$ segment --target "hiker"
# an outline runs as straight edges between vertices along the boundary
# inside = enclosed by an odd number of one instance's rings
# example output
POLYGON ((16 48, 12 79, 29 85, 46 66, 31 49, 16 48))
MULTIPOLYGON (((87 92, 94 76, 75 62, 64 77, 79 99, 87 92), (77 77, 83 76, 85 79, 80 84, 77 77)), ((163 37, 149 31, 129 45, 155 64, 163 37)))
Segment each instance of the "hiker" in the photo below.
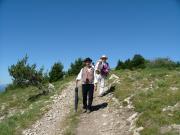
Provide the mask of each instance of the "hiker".
POLYGON ((99 95, 100 97, 103 96, 104 92, 108 90, 107 85, 107 77, 109 73, 110 69, 108 62, 107 63, 108 57, 106 55, 102 55, 100 59, 100 61, 99 59, 95 66, 96 77, 98 81, 99 87, 99 95))
POLYGON ((86 112, 90 113, 92 110, 92 106, 94 90, 98 89, 97 88, 97 81, 95 77, 95 71, 93 67, 92 66, 92 60, 90 58, 86 58, 84 61, 85 65, 85 67, 81 69, 81 70, 76 79, 76 87, 78 86, 78 82, 81 81, 82 81, 82 88, 83 102, 83 106, 84 112, 83 110, 84 114, 86 112), (88 99, 88 104, 87 101, 87 97, 88 99))

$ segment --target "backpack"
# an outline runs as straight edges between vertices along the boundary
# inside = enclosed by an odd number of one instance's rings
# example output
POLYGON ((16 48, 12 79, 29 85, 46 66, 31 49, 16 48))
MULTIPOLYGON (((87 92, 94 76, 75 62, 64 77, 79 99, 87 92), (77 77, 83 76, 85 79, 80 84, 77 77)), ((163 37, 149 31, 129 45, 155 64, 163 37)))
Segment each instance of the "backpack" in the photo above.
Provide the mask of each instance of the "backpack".
POLYGON ((108 75, 109 71, 110 67, 109 69, 109 65, 110 64, 107 63, 103 64, 103 66, 101 70, 101 75, 106 76, 108 75))

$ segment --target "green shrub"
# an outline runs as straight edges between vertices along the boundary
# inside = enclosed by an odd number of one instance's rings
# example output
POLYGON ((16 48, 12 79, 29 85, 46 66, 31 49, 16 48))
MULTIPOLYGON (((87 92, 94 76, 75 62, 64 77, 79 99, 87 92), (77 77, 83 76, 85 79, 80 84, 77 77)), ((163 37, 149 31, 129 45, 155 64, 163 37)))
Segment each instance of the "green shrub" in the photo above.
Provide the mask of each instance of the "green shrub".
MULTIPOLYGON (((11 65, 8 69, 9 73, 13 80, 13 85, 19 87, 22 87, 32 85, 36 85, 42 82, 44 77, 43 76, 43 68, 40 68, 39 71, 36 67, 36 64, 33 64, 31 66, 28 62, 28 56, 26 55, 23 59, 19 60, 16 64, 11 65)), ((12 87, 12 85, 10 86, 8 87, 12 87)))
POLYGON ((64 68, 62 64, 63 63, 58 62, 57 63, 53 63, 55 64, 53 65, 50 72, 49 73, 49 81, 51 82, 55 82, 62 79, 64 75, 63 68, 64 68))
POLYGON ((124 65, 123 61, 119 60, 118 59, 117 65, 115 69, 115 70, 119 70, 122 69, 123 63, 124 65))
POLYGON ((17 88, 18 88, 18 86, 14 84, 8 84, 6 88, 5 87, 6 92, 8 90, 13 90, 17 88))
POLYGON ((132 69, 132 63, 130 59, 127 59, 124 63, 122 67, 124 69, 132 69))
POLYGON ((146 67, 145 62, 146 64, 146 61, 144 57, 138 54, 134 55, 134 56, 131 62, 132 68, 136 68, 134 69, 141 68, 145 68, 146 67))
POLYGON ((124 69, 130 69, 130 70, 134 69, 145 68, 146 66, 146 61, 144 57, 138 54, 134 55, 134 56, 132 60, 130 59, 125 60, 125 62, 124 62, 120 60, 119 60, 115 69, 117 70, 124 69))
POLYGON ((180 67, 180 63, 179 60, 176 64, 176 67, 180 67))
POLYGON ((176 67, 176 63, 168 58, 158 58, 154 60, 149 62, 148 65, 148 67, 153 68, 163 68, 174 69, 176 67))
POLYGON ((79 58, 77 60, 76 59, 74 63, 71 63, 70 69, 68 71, 68 75, 77 75, 83 67, 84 65, 83 59, 79 58))

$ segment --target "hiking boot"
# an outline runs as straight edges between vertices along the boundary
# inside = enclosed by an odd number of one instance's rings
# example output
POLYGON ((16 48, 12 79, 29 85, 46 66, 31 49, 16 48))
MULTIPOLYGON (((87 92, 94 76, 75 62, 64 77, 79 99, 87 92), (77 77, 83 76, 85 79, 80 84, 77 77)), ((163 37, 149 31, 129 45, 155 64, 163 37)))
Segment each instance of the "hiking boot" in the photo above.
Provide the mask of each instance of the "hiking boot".
POLYGON ((103 94, 99 95, 97 96, 99 97, 103 97, 103 94))
POLYGON ((88 109, 87 112, 88 114, 92 112, 92 111, 88 109))
POLYGON ((86 113, 87 111, 87 109, 83 109, 83 113, 86 113))

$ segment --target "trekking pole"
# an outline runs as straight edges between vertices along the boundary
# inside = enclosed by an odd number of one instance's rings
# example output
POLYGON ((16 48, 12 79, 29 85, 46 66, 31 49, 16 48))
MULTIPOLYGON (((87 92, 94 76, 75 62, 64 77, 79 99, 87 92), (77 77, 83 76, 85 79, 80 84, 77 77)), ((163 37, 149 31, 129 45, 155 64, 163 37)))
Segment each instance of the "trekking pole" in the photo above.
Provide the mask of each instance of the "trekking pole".
POLYGON ((77 112, 78 106, 78 99, 79 101, 78 94, 78 87, 76 87, 75 90, 75 112, 77 112))

